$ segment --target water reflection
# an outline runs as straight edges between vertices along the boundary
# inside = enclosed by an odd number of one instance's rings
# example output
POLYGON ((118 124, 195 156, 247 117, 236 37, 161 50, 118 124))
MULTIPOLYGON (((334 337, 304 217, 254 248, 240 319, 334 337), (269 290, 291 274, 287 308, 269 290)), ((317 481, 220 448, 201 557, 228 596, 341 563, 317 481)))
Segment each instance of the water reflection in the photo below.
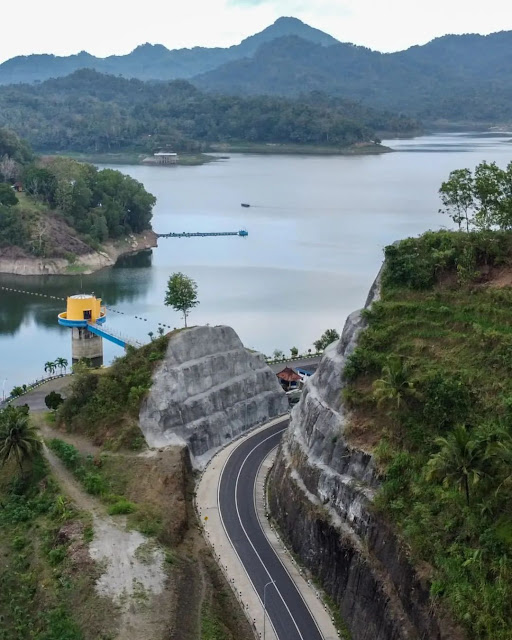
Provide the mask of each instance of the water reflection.
POLYGON ((67 276, 17 276, 6 274, 0 274, 0 286, 27 292, 22 293, 0 290, 0 335, 15 335, 23 324, 34 324, 57 332, 63 330, 56 324, 56 315, 65 309, 65 301, 55 300, 51 297, 64 299, 69 295, 84 292, 92 293, 101 298, 106 305, 113 306, 134 301, 152 286, 154 275, 151 269, 152 263, 152 249, 135 254, 121 257, 113 268, 100 271, 89 275, 67 276))

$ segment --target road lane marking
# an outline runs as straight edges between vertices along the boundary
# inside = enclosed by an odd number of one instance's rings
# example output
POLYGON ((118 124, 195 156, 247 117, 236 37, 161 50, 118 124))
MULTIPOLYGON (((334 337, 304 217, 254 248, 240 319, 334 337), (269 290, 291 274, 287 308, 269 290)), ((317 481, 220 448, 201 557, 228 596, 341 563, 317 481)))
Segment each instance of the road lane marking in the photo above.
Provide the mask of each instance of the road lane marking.
MULTIPOLYGON (((266 460, 279 445, 275 445, 277 446, 269 452, 265 458, 260 461, 256 475, 256 479, 253 490, 253 495, 254 507, 259 526, 265 538, 291 581, 309 613, 318 631, 320 638, 324 639, 325 638, 317 622, 317 621, 305 599, 287 568, 275 550, 264 529, 261 522, 256 502, 257 481, 261 468, 266 460)), ((263 493, 265 498, 265 479, 264 481, 263 493)), ((266 499, 265 504, 266 506, 266 499)))
MULTIPOLYGON (((249 453, 246 456, 239 469, 235 485, 235 503, 237 515, 241 527, 248 541, 270 580, 274 580, 249 536, 243 524, 238 507, 237 492, 239 480, 242 470, 249 457, 253 454, 253 452, 268 440, 274 437, 279 433, 283 433, 286 428, 285 428, 266 438, 253 447, 249 453)), ((279 595, 301 639, 301 640, 305 640, 296 621, 291 612, 284 598, 276 584, 273 585, 279 595)), ((276 555, 272 547, 270 547, 274 555, 276 555)))

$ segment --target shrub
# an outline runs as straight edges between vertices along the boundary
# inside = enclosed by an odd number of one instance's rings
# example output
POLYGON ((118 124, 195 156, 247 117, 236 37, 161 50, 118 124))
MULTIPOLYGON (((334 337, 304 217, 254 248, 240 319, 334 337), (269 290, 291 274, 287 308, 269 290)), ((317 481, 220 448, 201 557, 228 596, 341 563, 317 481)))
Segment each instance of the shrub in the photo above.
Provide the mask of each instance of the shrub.
POLYGON ((136 509, 136 505, 128 500, 123 498, 121 498, 109 507, 108 512, 109 515, 115 515, 128 514, 133 513, 136 509))

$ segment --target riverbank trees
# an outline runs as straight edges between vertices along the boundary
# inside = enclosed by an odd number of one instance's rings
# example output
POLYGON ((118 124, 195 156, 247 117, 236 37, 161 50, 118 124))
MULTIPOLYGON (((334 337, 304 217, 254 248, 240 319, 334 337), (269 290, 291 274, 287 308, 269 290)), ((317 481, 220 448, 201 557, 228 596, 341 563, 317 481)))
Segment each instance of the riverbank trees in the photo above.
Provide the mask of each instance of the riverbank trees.
POLYGON ((74 255, 99 248, 102 243, 146 230, 151 228, 152 209, 156 201, 155 197, 146 191, 142 184, 130 177, 112 169, 99 170, 94 166, 62 157, 35 158, 23 142, 10 132, 0 129, 0 170, 6 166, 13 170, 0 184, 0 248, 18 247, 29 255, 43 257, 74 255), (16 179, 23 192, 16 195, 13 188, 16 179))

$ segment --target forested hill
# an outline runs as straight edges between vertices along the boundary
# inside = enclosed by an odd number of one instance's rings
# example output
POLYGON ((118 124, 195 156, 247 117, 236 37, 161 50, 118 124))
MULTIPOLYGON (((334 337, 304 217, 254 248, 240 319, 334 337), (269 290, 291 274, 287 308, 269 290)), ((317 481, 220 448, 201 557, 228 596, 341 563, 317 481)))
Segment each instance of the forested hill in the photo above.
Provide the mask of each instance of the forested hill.
POLYGON ((161 45, 141 45, 128 55, 97 58, 85 52, 72 56, 33 55, 14 58, 0 65, 0 84, 32 83, 65 76, 79 69, 87 68, 128 78, 167 81, 180 78, 189 79, 200 89, 222 94, 243 95, 275 95, 292 97, 313 91, 320 91, 411 116, 426 121, 488 123, 512 122, 512 31, 505 31, 484 36, 473 34, 443 36, 421 46, 414 46, 404 51, 386 54, 360 46, 339 42, 332 37, 293 18, 280 18, 273 25, 229 48, 200 48, 169 50, 161 45))
POLYGON ((97 152, 129 150, 151 152, 164 147, 179 151, 206 150, 214 142, 310 144, 339 147, 371 142, 382 132, 397 134, 413 133, 420 126, 413 120, 368 108, 356 103, 315 93, 296 100, 277 97, 231 97, 205 94, 184 80, 167 83, 150 83, 105 75, 89 70, 81 70, 67 77, 47 81, 38 85, 21 85, 0 87, 0 126, 6 126, 29 141, 37 151, 64 151, 97 152))
POLYGON ((252 56, 260 46, 277 38, 293 35, 322 46, 332 45, 337 42, 333 37, 306 24, 295 18, 282 17, 261 32, 247 38, 237 45, 227 48, 212 48, 196 47, 189 49, 170 50, 162 45, 143 44, 127 55, 110 56, 106 58, 98 58, 84 51, 70 56, 38 55, 18 56, 0 64, 0 85, 39 82, 50 78, 63 77, 77 70, 86 68, 131 78, 158 80, 186 79, 213 69, 227 62, 252 56))
POLYGON ((92 165, 61 157, 38 158, 23 140, 7 129, 0 128, 0 259, 39 258, 65 258, 72 267, 78 257, 100 249, 104 243, 121 241, 129 235, 151 230, 152 210, 156 200, 139 182, 121 172, 110 169, 99 170, 92 165))
POLYGON ((253 57, 227 63, 192 80, 200 88, 224 93, 249 94, 273 94, 293 96, 305 91, 319 90, 403 113, 426 120, 501 122, 512 120, 512 31, 482 36, 473 34, 444 36, 425 45, 412 47, 408 50, 390 54, 384 54, 362 47, 340 43, 325 48, 295 36, 279 38, 259 48, 253 57))

